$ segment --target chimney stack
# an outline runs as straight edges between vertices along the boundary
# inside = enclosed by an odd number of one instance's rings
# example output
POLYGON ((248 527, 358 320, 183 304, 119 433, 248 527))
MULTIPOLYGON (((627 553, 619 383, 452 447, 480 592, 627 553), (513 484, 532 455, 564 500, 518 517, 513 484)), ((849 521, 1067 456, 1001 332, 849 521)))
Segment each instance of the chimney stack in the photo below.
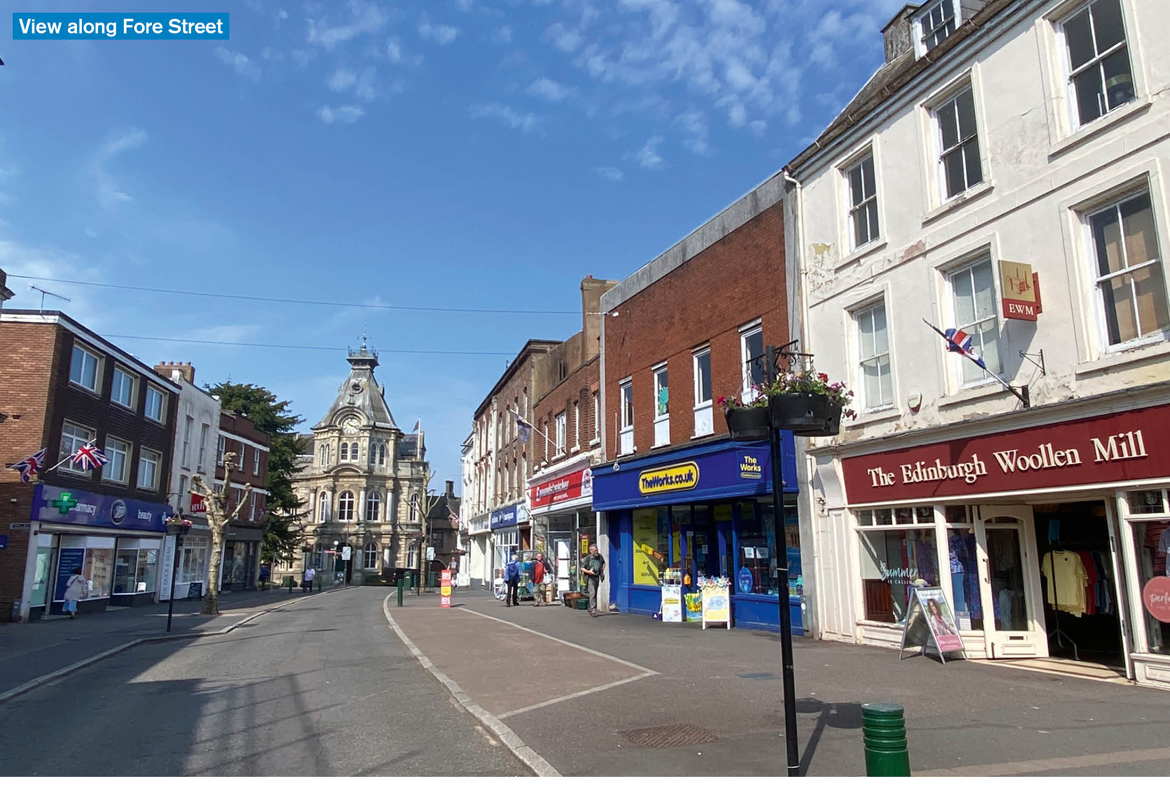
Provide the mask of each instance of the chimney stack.
POLYGON ((194 386, 195 369, 190 362, 171 362, 169 361, 160 363, 154 367, 155 372, 166 378, 178 382, 182 379, 194 386))
POLYGON ((915 5, 905 5, 882 30, 884 36, 885 54, 885 60, 887 64, 909 52, 913 52, 913 16, 919 7, 915 5))
POLYGON ((454 480, 446 480, 446 491, 445 493, 447 497, 454 497, 454 480))

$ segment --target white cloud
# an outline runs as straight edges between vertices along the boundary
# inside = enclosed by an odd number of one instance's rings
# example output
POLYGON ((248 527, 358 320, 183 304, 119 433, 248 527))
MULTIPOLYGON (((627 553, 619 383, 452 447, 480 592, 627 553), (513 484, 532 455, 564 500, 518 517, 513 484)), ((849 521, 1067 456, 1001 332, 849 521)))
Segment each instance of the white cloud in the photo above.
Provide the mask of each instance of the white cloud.
POLYGON ((214 54, 218 60, 231 67, 238 74, 255 82, 259 81, 261 74, 261 68, 242 53, 229 50, 221 46, 214 49, 214 54))
POLYGON ((757 137, 763 137, 767 131, 767 123, 762 120, 755 120, 750 123, 750 128, 753 134, 757 137))
POLYGON ((528 89, 528 94, 539 97, 554 103, 562 101, 572 94, 573 89, 546 77, 541 77, 532 83, 528 89))
POLYGON ((539 129, 539 120, 533 113, 521 113, 516 111, 509 106, 499 103, 493 102, 484 104, 479 104, 472 106, 471 113, 474 118, 492 119, 502 122, 512 128, 525 133, 530 133, 539 129))
POLYGON ((513 40, 513 33, 511 27, 508 25, 504 25, 497 30, 493 35, 491 40, 493 44, 502 45, 510 44, 513 40))
POLYGON ((474 6, 474 0, 455 0, 455 5, 458 10, 465 12, 469 12, 473 10, 474 6))
POLYGON ((326 83, 329 89, 335 92, 341 92, 346 90, 353 86, 357 80, 357 75, 350 70, 343 68, 338 68, 330 77, 326 83))
POLYGON ((397 63, 401 61, 403 56, 400 39, 392 37, 387 40, 386 48, 387 56, 392 63, 397 63))
POLYGON ((284 54, 278 51, 276 51, 271 47, 266 46, 262 49, 260 54, 262 59, 269 61, 280 61, 284 59, 284 54))
POLYGON ((709 128, 705 114, 694 109, 675 116, 675 120, 690 135, 683 142, 695 155, 709 155, 710 151, 708 142, 709 128))
POLYGON ((112 134, 101 147, 90 165, 89 174, 95 180, 97 199, 103 208, 109 210, 132 199, 128 193, 121 189, 114 177, 108 172, 107 165, 112 159, 121 153, 141 147, 148 139, 147 134, 140 129, 134 128, 119 134, 112 134))
POLYGON ((221 325, 189 330, 190 338, 219 342, 240 342, 249 340, 263 328, 259 324, 237 324, 235 325, 221 325))
POLYGON ((563 24, 558 22, 549 27, 544 34, 544 38, 549 41, 559 50, 566 53, 573 53, 580 47, 584 40, 580 32, 568 28, 563 24))
POLYGON ((32 246, 10 239, 0 238, 0 268, 9 274, 8 288, 16 294, 7 304, 8 308, 40 308, 41 295, 27 288, 33 282, 46 289, 70 297, 71 302, 45 297, 45 308, 62 310, 89 327, 100 327, 110 320, 116 320, 124 316, 118 309, 120 304, 108 302, 111 298, 103 296, 103 290, 74 291, 80 287, 72 287, 65 284, 54 284, 51 279, 102 281, 103 275, 99 270, 86 264, 83 258, 72 253, 32 246), (32 280, 14 279, 13 275, 31 276, 32 280))
POLYGON ((433 42, 440 45, 447 45, 453 43, 460 33, 460 30, 455 27, 443 24, 433 24, 429 22, 421 22, 418 27, 418 33, 422 39, 433 42))
POLYGON ((339 93, 348 91, 352 89, 355 95, 361 99, 368 101, 374 99, 375 95, 374 83, 376 75, 376 68, 372 66, 363 70, 360 74, 346 68, 339 68, 327 79, 326 84, 329 89, 339 93))
POLYGON ((317 115, 325 124, 331 124, 335 122, 351 124, 357 122, 366 112, 360 107, 350 105, 346 105, 335 108, 328 106, 322 106, 317 111, 317 115))
POLYGON ((650 138, 634 156, 634 158, 640 166, 646 169, 661 169, 664 165, 664 160, 658 152, 658 148, 665 139, 660 136, 655 136, 650 138))
POLYGON ((389 20, 389 16, 375 4, 361 0, 351 0, 348 4, 350 18, 346 23, 332 24, 324 17, 307 19, 308 29, 307 40, 309 44, 322 46, 329 50, 344 42, 362 34, 375 33, 381 30, 389 20))
POLYGON ((600 176, 611 182, 620 182, 624 180, 624 173, 620 168, 609 166, 599 167, 594 170, 600 176))

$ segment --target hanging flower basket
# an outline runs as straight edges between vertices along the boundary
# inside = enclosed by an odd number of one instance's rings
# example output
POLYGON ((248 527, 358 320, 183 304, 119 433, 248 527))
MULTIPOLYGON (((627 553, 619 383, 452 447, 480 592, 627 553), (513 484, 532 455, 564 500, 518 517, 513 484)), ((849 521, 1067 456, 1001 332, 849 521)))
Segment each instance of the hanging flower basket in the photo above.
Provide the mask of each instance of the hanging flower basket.
POLYGON ((838 435, 843 408, 841 404, 832 402, 827 395, 817 394, 780 394, 769 397, 769 410, 775 427, 784 430, 791 430, 795 436, 833 436, 838 435))
POLYGON ((732 439, 739 441, 749 441, 766 440, 769 436, 769 409, 761 407, 727 407, 725 411, 726 422, 732 439))

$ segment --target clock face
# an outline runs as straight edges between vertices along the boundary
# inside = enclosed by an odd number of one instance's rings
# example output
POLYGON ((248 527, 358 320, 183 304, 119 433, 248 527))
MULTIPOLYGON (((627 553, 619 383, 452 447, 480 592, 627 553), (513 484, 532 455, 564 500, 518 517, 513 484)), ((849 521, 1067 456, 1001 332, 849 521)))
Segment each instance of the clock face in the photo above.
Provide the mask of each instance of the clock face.
POLYGON ((346 419, 343 423, 342 426, 343 431, 350 434, 355 433, 359 427, 357 420, 351 417, 346 419))

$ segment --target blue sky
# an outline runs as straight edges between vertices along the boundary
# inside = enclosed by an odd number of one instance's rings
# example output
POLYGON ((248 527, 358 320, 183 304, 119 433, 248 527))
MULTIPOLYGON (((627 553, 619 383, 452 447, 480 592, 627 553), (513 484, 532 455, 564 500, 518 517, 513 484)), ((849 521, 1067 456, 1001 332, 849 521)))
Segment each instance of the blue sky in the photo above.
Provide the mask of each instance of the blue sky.
MULTIPOLYGON (((30 3, 42 11, 230 11, 231 41, 14 42, 5 18, 0 50, 0 267, 12 274, 236 294, 386 304, 574 312, 533 315, 460 314, 336 308, 183 297, 43 283, 73 300, 60 308, 145 361, 192 361, 200 383, 225 379, 262 384, 292 402, 309 426, 319 421, 348 370, 342 349, 359 344, 364 327, 382 356, 378 374, 399 425, 408 431, 421 416, 438 481, 459 478, 459 450, 474 409, 502 372, 506 356, 392 354, 393 349, 516 352, 527 338, 566 338, 580 327, 578 283, 583 276, 623 279, 782 166, 811 140, 881 64, 881 27, 902 3, 889 0, 616 0, 458 0, 302 3, 280 0, 85 3, 30 3), (337 353, 119 339, 118 334, 336 347, 337 353)), ((12 308, 38 305, 27 280, 14 279, 12 308)))

